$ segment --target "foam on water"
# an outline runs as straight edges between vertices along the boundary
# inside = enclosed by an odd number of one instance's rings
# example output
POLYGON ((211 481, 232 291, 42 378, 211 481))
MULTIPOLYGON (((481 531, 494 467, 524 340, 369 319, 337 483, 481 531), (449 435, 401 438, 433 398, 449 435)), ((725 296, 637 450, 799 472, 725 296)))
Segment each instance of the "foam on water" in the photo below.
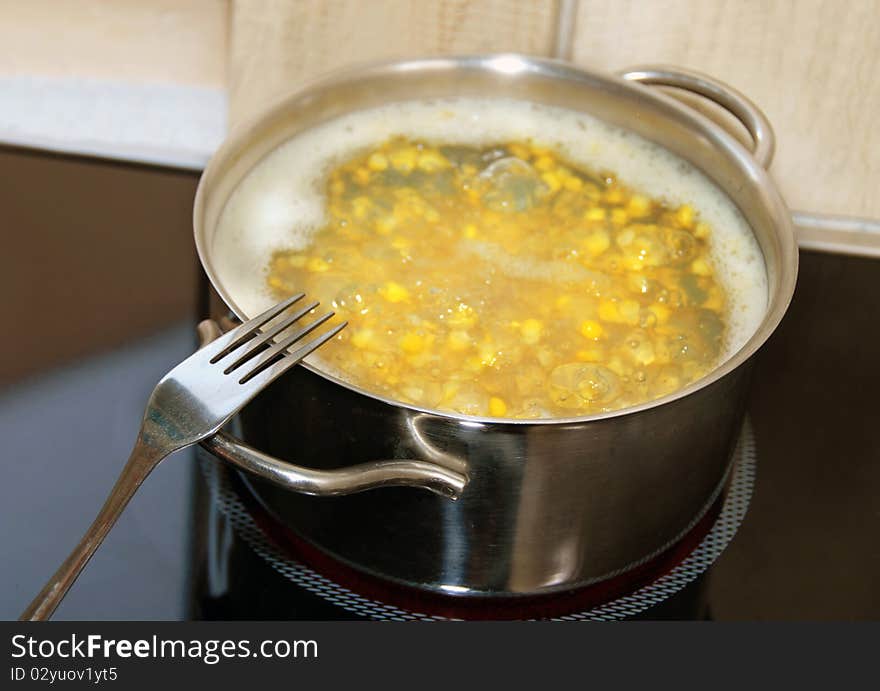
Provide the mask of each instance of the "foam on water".
POLYGON ((262 159, 234 190, 221 215, 215 237, 216 270, 230 294, 247 314, 257 314, 273 302, 264 282, 269 256, 277 249, 305 249, 311 242, 312 234, 325 223, 321 182, 324 172, 336 162, 396 135, 440 143, 478 146, 527 139, 558 149, 568 159, 589 169, 613 171, 623 183, 633 189, 672 204, 690 203, 712 228, 711 247, 716 272, 729 297, 725 359, 738 350, 756 330, 767 307, 767 283, 762 253, 747 223, 733 203, 714 183, 687 162, 637 135, 578 112, 514 100, 462 99, 397 103, 346 115, 296 136, 262 159))

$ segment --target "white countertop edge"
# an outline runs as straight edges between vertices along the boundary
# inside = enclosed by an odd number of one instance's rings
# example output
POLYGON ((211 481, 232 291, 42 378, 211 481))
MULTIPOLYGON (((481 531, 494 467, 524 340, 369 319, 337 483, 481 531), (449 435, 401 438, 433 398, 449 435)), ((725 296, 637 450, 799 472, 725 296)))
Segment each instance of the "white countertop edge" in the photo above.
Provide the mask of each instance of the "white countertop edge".
POLYGON ((51 77, 24 75, 0 76, 0 144, 54 152, 197 171, 202 170, 226 134, 227 95, 223 89, 189 85, 123 82, 73 77, 51 77))

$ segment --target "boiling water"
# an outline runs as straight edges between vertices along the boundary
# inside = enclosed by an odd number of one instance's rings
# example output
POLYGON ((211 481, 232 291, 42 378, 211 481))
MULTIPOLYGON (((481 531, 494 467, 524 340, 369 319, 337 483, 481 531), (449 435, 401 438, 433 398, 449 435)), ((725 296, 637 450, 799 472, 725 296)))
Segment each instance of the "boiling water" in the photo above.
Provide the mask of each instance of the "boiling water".
MULTIPOLYGON (((634 134, 574 111, 503 99, 458 99, 441 101, 399 103, 346 115, 294 137, 263 159, 239 184, 222 212, 214 238, 217 273, 240 307, 248 314, 255 314, 276 300, 266 286, 266 268, 272 253, 281 249, 308 249, 314 233, 326 223, 323 184, 325 171, 353 154, 396 136, 448 144, 483 146, 499 142, 532 140, 559 151, 561 156, 588 169, 612 171, 627 186, 649 196, 666 200, 672 206, 688 203, 698 211, 700 218, 711 226, 710 247, 715 273, 727 292, 726 329, 722 360, 737 351, 755 331, 767 306, 767 283, 761 251, 745 219, 723 192, 691 165, 662 148, 634 134)), ((529 267, 515 266, 510 272, 523 271, 529 267)))

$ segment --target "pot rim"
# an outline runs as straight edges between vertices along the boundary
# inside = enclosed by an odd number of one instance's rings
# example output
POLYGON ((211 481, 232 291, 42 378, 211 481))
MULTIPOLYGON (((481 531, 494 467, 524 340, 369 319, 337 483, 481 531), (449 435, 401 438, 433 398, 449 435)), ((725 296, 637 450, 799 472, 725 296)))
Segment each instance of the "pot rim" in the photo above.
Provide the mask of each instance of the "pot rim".
MULTIPOLYGON (((226 291, 213 268, 203 226, 206 191, 226 158, 247 147, 251 130, 312 98, 314 93, 333 87, 337 88, 370 76, 418 71, 436 71, 453 68, 477 69, 502 75, 524 71, 550 78, 568 80, 574 85, 584 79, 613 83, 615 87, 654 101, 671 110, 693 130, 705 134, 719 147, 732 154, 765 195, 764 204, 772 216, 779 245, 779 278, 775 291, 768 290, 766 311, 758 327, 745 343, 709 373, 671 394, 618 410, 579 416, 528 419, 475 416, 423 407, 386 397, 346 381, 305 360, 298 363, 311 372, 335 384, 393 407, 445 419, 465 426, 480 427, 491 425, 556 426, 576 425, 632 415, 677 401, 717 382, 750 359, 775 331, 786 312, 793 296, 798 269, 798 252, 791 215, 775 184, 767 172, 738 140, 709 118, 678 100, 655 89, 629 81, 614 74, 585 69, 562 60, 511 53, 494 53, 393 60, 373 61, 341 69, 308 81, 295 91, 278 99, 267 108, 234 127, 211 158, 199 181, 193 207, 194 238, 198 257, 212 285, 224 302, 240 320, 249 318, 226 291)), ((719 183, 713 183, 729 197, 719 183)))

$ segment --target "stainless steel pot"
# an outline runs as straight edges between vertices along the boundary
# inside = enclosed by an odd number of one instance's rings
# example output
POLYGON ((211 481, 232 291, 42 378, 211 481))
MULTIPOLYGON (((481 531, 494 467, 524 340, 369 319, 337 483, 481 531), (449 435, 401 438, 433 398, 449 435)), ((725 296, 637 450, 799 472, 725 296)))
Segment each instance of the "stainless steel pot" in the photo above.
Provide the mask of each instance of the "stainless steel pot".
POLYGON ((224 433, 206 444, 211 451, 247 470, 251 488, 272 513, 311 543, 357 569, 409 585, 457 595, 539 594, 585 585, 626 571, 673 544, 704 515, 724 486, 745 407, 751 359, 779 323, 793 294, 797 268, 797 248, 788 210, 765 170, 773 153, 773 132, 763 115, 743 95, 702 75, 668 68, 635 69, 619 77, 585 71, 556 61, 505 55, 387 63, 343 73, 299 92, 232 134, 212 160, 199 184, 194 213, 195 239, 203 265, 217 293, 238 317, 245 318, 214 266, 212 237, 224 204, 239 181, 264 155, 298 132, 344 113, 396 101, 461 96, 512 97, 583 111, 655 141, 701 169, 736 203, 753 229, 764 256, 769 288, 767 311, 759 329, 740 351, 708 376, 670 396, 628 409, 588 417, 531 421, 484 419, 427 410, 389 400, 341 382, 308 364, 296 368, 254 401, 241 416, 236 432, 247 444, 224 433), (716 123, 647 84, 671 86, 701 94, 727 109, 746 126, 755 143, 750 152, 716 123), (435 493, 407 487, 374 488, 387 485, 418 485, 435 493))

